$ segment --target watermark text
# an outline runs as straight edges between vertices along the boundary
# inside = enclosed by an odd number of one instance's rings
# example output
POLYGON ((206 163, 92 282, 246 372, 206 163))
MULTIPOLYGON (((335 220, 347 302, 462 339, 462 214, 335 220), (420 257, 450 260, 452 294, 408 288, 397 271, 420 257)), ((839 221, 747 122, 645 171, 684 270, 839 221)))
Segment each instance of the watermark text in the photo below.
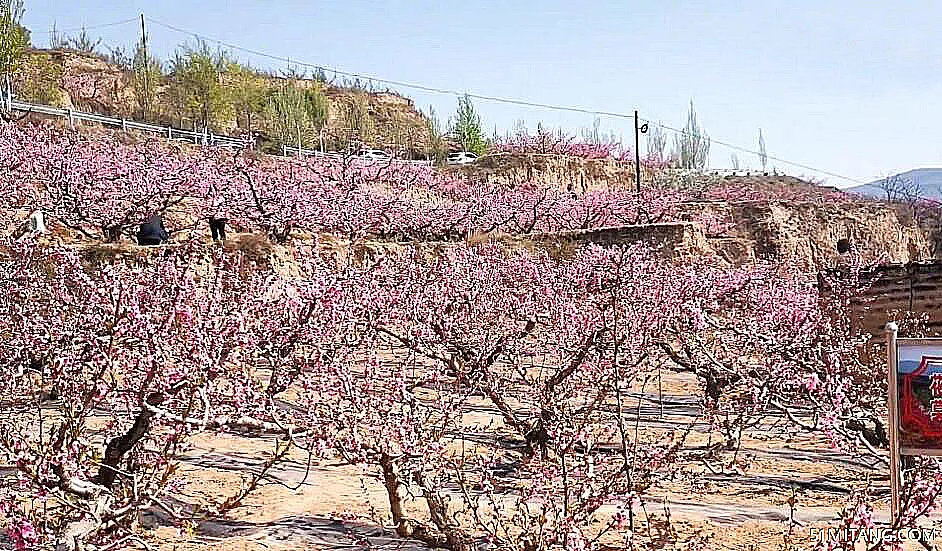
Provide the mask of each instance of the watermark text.
POLYGON ((889 544, 911 541, 933 542, 937 537, 942 536, 942 529, 937 533, 936 528, 929 528, 919 527, 899 529, 894 529, 887 527, 811 527, 808 532, 812 540, 817 543, 851 543, 864 542, 869 544, 884 543, 889 544))

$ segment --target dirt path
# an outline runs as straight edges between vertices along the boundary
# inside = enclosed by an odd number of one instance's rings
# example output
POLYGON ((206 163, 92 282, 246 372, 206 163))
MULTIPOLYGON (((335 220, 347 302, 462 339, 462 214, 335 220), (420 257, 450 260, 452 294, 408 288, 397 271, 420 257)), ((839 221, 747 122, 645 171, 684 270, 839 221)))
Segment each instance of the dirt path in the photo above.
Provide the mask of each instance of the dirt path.
MULTIPOLYGON (((877 518, 887 518, 887 470, 878 457, 851 457, 831 448, 823 437, 790 434, 777 413, 770 413, 760 426, 745 435, 739 452, 719 452, 704 460, 710 426, 698 418, 698 403, 686 378, 673 374, 665 378, 661 392, 637 389, 628 396, 635 406, 626 409, 626 420, 632 424, 637 420, 644 438, 654 438, 678 427, 691 427, 691 435, 681 455, 683 477, 658 484, 640 514, 669 519, 674 543, 664 549, 781 550, 789 537, 794 544, 790 549, 810 549, 809 533, 812 527, 835 527, 849 491, 869 480, 879 498, 877 518), (787 504, 792 495, 797 500, 794 510, 787 504)), ((158 511, 146 514, 144 522, 154 527, 153 540, 162 551, 222 551, 328 549, 400 549, 405 551, 426 549, 418 543, 399 540, 381 527, 388 519, 386 493, 374 470, 348 465, 342 462, 313 459, 298 449, 271 469, 260 487, 225 518, 204 521, 188 528, 177 527, 158 511)), ((179 499, 185 504, 213 504, 237 493, 249 474, 259 470, 275 448, 275 437, 204 433, 193 438, 189 449, 179 457, 184 484, 179 499)), ((486 443, 511 452, 522 443, 496 436, 491 423, 499 414, 482 400, 467 408, 471 423, 462 438, 467 444, 486 443)), ((501 476, 515 482, 515 465, 508 461, 501 476)), ((424 514, 415 502, 408 514, 424 514)))
MULTIPOLYGON (((696 473, 697 487, 682 482, 674 484, 652 496, 645 508, 659 515, 668 509, 671 519, 688 537, 703 536, 714 543, 709 549, 739 549, 737 541, 752 541, 760 546, 741 549, 778 549, 791 519, 797 522, 794 529, 806 534, 809 526, 836 525, 845 499, 851 487, 869 475, 879 490, 887 485, 877 458, 854 459, 831 449, 823 439, 804 437, 787 441, 774 429, 766 433, 759 431, 747 435, 738 456, 748 458, 752 466, 745 473, 713 473, 705 466, 691 462, 685 470, 696 473), (793 515, 787 501, 794 487, 799 498, 793 515)), ((400 541, 367 520, 385 512, 385 491, 371 472, 337 462, 311 460, 299 451, 272 469, 264 485, 227 519, 201 522, 191 540, 208 549, 354 549, 423 549, 420 544, 400 541), (342 522, 342 517, 360 520, 342 522), (356 542, 369 542, 370 548, 356 542)), ((192 449, 180 457, 184 471, 195 476, 184 492, 190 500, 218 499, 237 488, 242 474, 257 471, 274 446, 274 438, 248 438, 235 435, 198 436, 192 449)), ((641 399, 640 420, 645 430, 659 431, 696 418, 696 400, 690 396, 664 395, 663 412, 656 393, 636 393, 633 399, 641 399)), ((493 432, 480 431, 467 433, 466 440, 494 442, 493 432)), ((497 413, 479 404, 472 413, 486 417, 497 413)), ((687 451, 692 456, 704 450, 692 445, 687 451)), ((184 540, 174 537, 170 548, 180 546, 184 540)), ((717 465, 729 458, 720 456, 717 465)))

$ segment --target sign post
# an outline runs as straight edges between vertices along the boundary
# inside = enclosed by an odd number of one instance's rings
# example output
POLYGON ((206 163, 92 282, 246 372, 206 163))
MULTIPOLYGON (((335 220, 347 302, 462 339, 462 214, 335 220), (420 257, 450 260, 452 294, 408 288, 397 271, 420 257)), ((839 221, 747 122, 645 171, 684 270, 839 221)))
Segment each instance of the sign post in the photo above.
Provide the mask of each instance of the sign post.
POLYGON ((898 338, 898 326, 893 322, 886 324, 888 369, 888 410, 890 453, 890 478, 892 498, 891 520, 894 525, 899 521, 899 503, 901 483, 900 457, 905 456, 942 456, 942 338, 898 338))
POLYGON ((894 527, 899 517, 900 472, 899 443, 898 395, 897 384, 898 363, 897 346, 898 327, 896 323, 891 322, 886 325, 888 366, 888 421, 890 466, 891 512, 890 525, 894 527))

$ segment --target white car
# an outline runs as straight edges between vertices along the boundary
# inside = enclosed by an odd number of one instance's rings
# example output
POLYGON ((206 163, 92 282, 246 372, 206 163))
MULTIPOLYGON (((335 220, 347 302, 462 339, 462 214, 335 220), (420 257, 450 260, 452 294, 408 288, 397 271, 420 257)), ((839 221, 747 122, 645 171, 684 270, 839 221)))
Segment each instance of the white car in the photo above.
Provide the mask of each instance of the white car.
POLYGON ((216 144, 217 147, 229 149, 234 150, 240 150, 245 149, 249 146, 246 144, 242 144, 234 142, 221 142, 216 144))
POLYGON ((478 156, 471 152, 457 152, 455 153, 450 153, 447 158, 448 164, 466 164, 471 163, 477 160, 478 156))
POLYGON ((388 154, 382 150, 376 149, 364 149, 359 152, 358 157, 369 160, 389 160, 390 158, 388 154))

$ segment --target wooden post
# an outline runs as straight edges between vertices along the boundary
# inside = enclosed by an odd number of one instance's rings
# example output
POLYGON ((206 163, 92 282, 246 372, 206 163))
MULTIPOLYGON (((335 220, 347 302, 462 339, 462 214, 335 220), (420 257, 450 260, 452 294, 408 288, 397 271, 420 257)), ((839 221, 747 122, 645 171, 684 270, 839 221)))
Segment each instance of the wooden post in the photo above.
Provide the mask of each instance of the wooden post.
POLYGON ((888 322, 885 328, 887 336, 888 391, 888 424, 890 448, 890 475, 891 497, 891 509, 890 526, 894 527, 899 518, 900 474, 900 460, 898 436, 899 432, 899 421, 897 373, 898 367, 898 352, 897 345, 898 327, 895 322, 888 322))
POLYGON ((144 13, 141 13, 141 33, 142 41, 143 69, 144 91, 142 104, 142 121, 147 122, 148 81, 149 73, 146 30, 144 13))
POLYGON ((5 88, 4 93, 4 103, 7 111, 12 111, 12 86, 9 74, 5 74, 4 77, 5 88))

